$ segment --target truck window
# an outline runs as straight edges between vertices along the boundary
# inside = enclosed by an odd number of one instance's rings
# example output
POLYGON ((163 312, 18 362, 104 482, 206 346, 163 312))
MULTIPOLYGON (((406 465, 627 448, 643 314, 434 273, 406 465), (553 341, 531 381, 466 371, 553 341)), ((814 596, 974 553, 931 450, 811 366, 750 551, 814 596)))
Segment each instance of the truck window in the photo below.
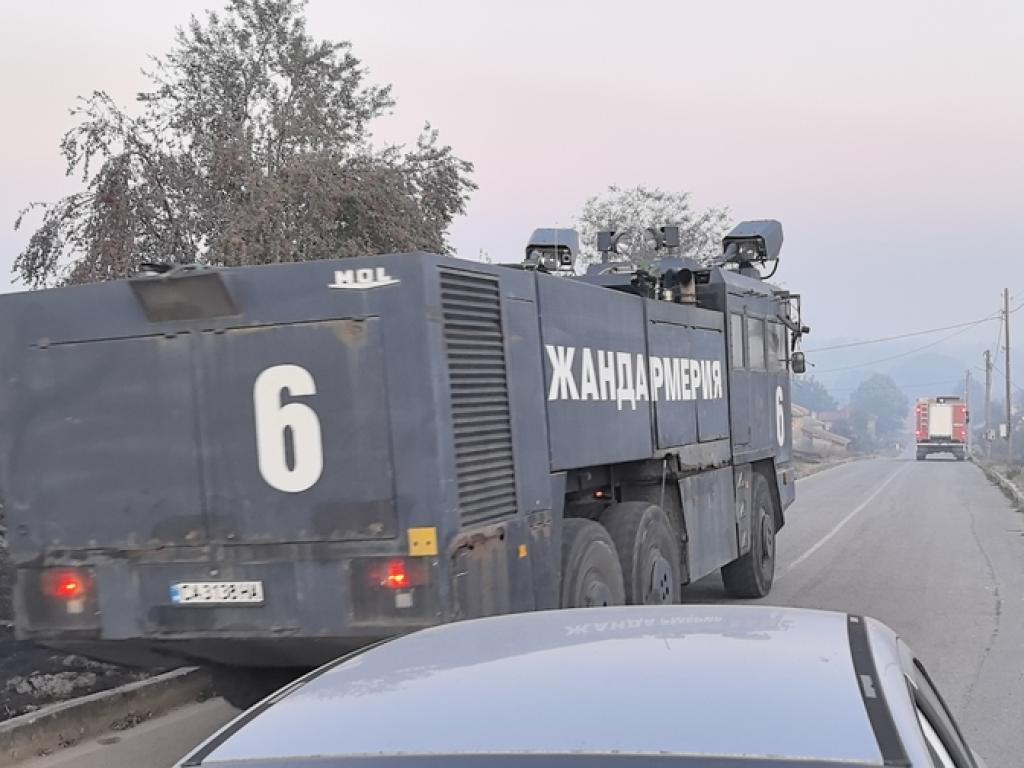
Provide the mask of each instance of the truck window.
POLYGON ((786 351, 785 338, 785 329, 781 324, 774 322, 768 322, 766 343, 767 347, 767 368, 771 371, 775 371, 782 370, 785 366, 786 351))
POLYGON ((743 320, 743 316, 738 314, 731 314, 730 318, 731 320, 730 336, 732 365, 733 369, 740 369, 744 367, 743 320))
POLYGON ((748 367, 752 370, 765 370, 765 364, 764 321, 759 318, 755 318, 747 317, 748 367))

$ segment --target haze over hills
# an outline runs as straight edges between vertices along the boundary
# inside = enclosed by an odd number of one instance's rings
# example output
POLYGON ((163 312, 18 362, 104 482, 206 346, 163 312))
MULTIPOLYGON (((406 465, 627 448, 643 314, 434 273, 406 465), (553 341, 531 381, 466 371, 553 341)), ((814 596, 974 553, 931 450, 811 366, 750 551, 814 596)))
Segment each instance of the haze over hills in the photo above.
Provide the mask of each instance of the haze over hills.
MULTIPOLYGON (((837 402, 844 406, 860 383, 878 372, 890 376, 912 402, 919 397, 945 394, 963 396, 966 369, 970 368, 972 376, 971 401, 980 416, 984 395, 983 351, 987 348, 993 351, 997 326, 993 323, 991 328, 985 327, 983 337, 992 341, 983 341, 981 333, 971 335, 979 338, 968 340, 952 339, 946 343, 937 343, 926 349, 920 348, 937 340, 928 337, 816 352, 812 350, 858 341, 851 337, 806 340, 808 373, 822 383, 837 402)), ((1000 351, 992 379, 992 404, 1003 403, 1004 381, 1002 371, 1003 357, 1000 351)), ((1015 362, 1013 366, 1013 380, 1024 384, 1024 366, 1015 362)))

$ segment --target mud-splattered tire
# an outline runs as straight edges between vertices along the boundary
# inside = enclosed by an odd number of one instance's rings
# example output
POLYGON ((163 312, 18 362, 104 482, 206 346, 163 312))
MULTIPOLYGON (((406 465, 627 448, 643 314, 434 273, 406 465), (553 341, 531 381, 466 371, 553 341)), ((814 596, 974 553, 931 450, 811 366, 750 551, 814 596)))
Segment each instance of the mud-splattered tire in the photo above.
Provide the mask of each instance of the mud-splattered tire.
POLYGON ((623 575, 626 604, 673 604, 679 602, 681 589, 681 560, 678 540, 664 511, 658 506, 645 502, 625 502, 611 505, 601 516, 601 522, 607 529, 615 545, 623 575))
POLYGON ((754 471, 750 522, 751 526, 751 548, 746 554, 723 567, 721 573, 726 591, 731 597, 751 599, 764 597, 770 592, 774 577, 775 563, 775 525, 774 502, 766 478, 754 471))
POLYGON ((622 574, 614 544, 605 528, 597 522, 588 519, 568 518, 562 522, 562 567, 561 606, 565 608, 594 607, 625 604, 625 597, 622 574))

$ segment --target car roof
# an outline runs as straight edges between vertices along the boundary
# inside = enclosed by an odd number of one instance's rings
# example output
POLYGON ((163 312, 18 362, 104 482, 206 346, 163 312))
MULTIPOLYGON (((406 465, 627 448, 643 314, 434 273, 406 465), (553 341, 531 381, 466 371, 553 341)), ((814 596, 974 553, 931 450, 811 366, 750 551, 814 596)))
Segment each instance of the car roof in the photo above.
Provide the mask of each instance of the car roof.
POLYGON ((535 612, 448 624, 412 634, 364 651, 313 676, 230 724, 197 753, 205 766, 229 760, 377 755, 590 754, 758 757, 873 765, 883 763, 855 674, 845 614, 775 607, 693 605, 657 607, 633 607, 535 612))

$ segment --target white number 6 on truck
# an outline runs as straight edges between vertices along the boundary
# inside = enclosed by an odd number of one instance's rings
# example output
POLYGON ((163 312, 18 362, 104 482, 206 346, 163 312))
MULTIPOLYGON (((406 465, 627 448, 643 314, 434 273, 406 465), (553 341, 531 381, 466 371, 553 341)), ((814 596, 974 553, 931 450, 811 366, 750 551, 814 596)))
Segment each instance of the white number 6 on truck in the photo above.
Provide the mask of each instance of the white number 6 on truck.
POLYGON ((295 493, 306 491, 319 481, 323 468, 323 444, 319 419, 311 406, 298 402, 282 403, 282 396, 299 397, 317 394, 315 382, 309 371, 299 365, 285 364, 268 368, 258 375, 254 383, 253 396, 258 464, 260 473, 268 485, 282 492, 295 493), (291 444, 291 464, 288 460, 288 440, 291 444))
POLYGON ((779 386, 776 389, 776 430, 777 440, 780 447, 784 447, 786 438, 785 423, 785 408, 783 387, 779 386))

